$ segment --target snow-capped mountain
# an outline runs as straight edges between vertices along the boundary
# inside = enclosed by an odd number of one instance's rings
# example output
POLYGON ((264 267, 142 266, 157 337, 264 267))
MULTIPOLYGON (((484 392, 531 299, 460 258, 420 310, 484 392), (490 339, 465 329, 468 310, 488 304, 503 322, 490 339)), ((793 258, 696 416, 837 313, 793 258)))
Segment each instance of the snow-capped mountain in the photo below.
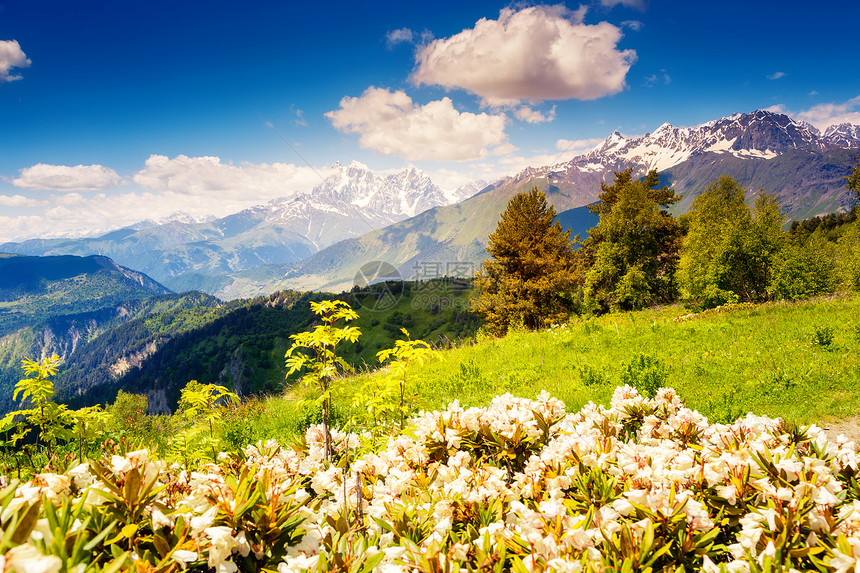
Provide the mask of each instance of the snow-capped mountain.
POLYGON ((237 227, 247 228, 258 225, 278 225, 305 236, 319 249, 349 237, 358 235, 411 217, 432 208, 458 202, 474 194, 484 186, 484 182, 474 182, 454 190, 446 192, 436 185, 425 172, 413 166, 393 172, 377 172, 354 160, 347 165, 336 163, 332 166, 333 173, 310 192, 273 200, 266 204, 247 209, 215 222, 226 232, 237 227))
POLYGON ((857 147, 860 140, 860 125, 855 125, 848 123, 843 123, 836 125, 832 125, 827 128, 824 133, 824 139, 834 145, 841 147, 857 147))
POLYGON ((529 177, 586 174, 605 174, 631 166, 638 175, 653 169, 664 171, 704 153, 728 154, 738 158, 770 159, 791 151, 824 152, 835 148, 860 147, 860 126, 845 124, 828 128, 824 134, 810 124, 795 120, 786 115, 762 110, 745 114, 736 114, 692 127, 675 127, 666 122, 653 132, 637 137, 625 137, 616 130, 592 150, 569 161, 550 166, 526 169, 511 179, 518 180, 529 177))
POLYGON ((139 230, 172 224, 179 224, 190 225, 213 222, 218 218, 212 216, 196 217, 184 211, 179 210, 167 216, 156 219, 149 218, 129 226, 127 228, 139 230))

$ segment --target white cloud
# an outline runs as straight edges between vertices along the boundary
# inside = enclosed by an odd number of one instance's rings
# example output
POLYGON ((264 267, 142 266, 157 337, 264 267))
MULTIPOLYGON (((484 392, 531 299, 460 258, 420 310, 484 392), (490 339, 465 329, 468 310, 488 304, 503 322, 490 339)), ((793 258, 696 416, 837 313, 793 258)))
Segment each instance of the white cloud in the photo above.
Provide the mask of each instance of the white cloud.
POLYGON ((52 194, 44 201, 34 201, 20 195, 0 196, 0 206, 17 207, 43 207, 38 216, 0 217, 0 240, 20 240, 25 238, 93 235, 150 218, 165 217, 177 211, 183 211, 197 217, 213 215, 222 217, 270 200, 309 191, 332 171, 326 168, 316 169, 286 164, 247 164, 235 165, 224 163, 217 157, 189 157, 182 155, 172 158, 153 154, 147 160, 144 167, 133 176, 134 187, 124 186, 119 190, 91 193, 79 193, 67 188, 54 190, 64 192, 52 194))
POLYGON ((827 103, 814 106, 808 110, 797 113, 796 117, 812 124, 822 131, 831 125, 843 123, 848 123, 860 125, 860 95, 842 103, 827 103))
POLYGON ((108 188, 117 187, 120 183, 120 177, 113 169, 100 165, 85 165, 69 166, 45 164, 40 163, 21 170, 19 178, 12 180, 12 184, 20 188, 34 190, 46 190, 62 192, 82 191, 87 192, 103 190, 108 188))
POLYGON ((643 28, 644 24, 640 21, 636 20, 627 20, 621 22, 621 26, 629 28, 634 31, 639 31, 643 28))
POLYGON ((359 146, 387 155, 399 156, 408 160, 461 161, 473 160, 492 154, 506 153, 512 150, 505 133, 506 115, 498 114, 458 112, 448 97, 422 105, 417 104, 403 91, 392 92, 382 88, 370 87, 359 97, 343 97, 338 109, 325 114, 335 128, 344 133, 359 133, 359 146))
POLYGON ((763 109, 763 111, 769 111, 769 112, 782 114, 791 115, 791 114, 787 109, 785 105, 781 104, 776 104, 763 109))
POLYGON ((516 11, 509 9, 502 10, 498 20, 481 19, 474 26, 449 38, 436 40, 420 48, 416 55, 416 69, 411 78, 414 83, 465 89, 479 96, 489 105, 511 105, 527 100, 531 101, 577 99, 588 100, 617 93, 625 87, 625 75, 636 58, 635 50, 618 50, 617 45, 622 36, 620 29, 606 21, 591 26, 583 23, 585 7, 573 13, 562 6, 537 6, 516 11))
POLYGON ((42 201, 16 194, 17 195, 0 195, 0 206, 17 208, 32 207, 39 207, 46 206, 48 202, 42 201))
POLYGON ((671 78, 668 74, 665 69, 661 69, 659 75, 655 73, 645 77, 645 87, 652 87, 657 84, 660 83, 667 85, 671 84, 671 78))
POLYGON ((545 113, 527 106, 521 106, 514 111, 514 114, 517 119, 533 124, 539 123, 550 122, 554 120, 556 115, 556 107, 554 106, 549 112, 545 113))
POLYGON ((600 0, 601 5, 605 7, 611 8, 618 5, 622 5, 627 7, 634 8, 640 10, 644 10, 646 6, 645 0, 600 0))
POLYGON ((389 49, 401 43, 412 43, 414 35, 412 30, 406 27, 390 31, 386 35, 386 43, 389 49))
POLYGON ((19 44, 16 40, 12 40, 8 41, 0 40, 0 83, 9 82, 22 79, 22 75, 10 73, 12 68, 27 68, 31 63, 31 61, 22 50, 19 44))
POLYGON ((786 73, 781 71, 778 71, 773 73, 766 76, 768 80, 776 80, 784 77, 787 75, 786 73))
POLYGON ((249 164, 235 165, 223 162, 217 157, 191 157, 179 155, 172 159, 162 155, 152 155, 145 161, 145 167, 134 175, 133 181, 142 188, 158 192, 169 192, 181 195, 204 196, 217 200, 229 199, 260 202, 280 197, 287 197, 299 192, 309 192, 326 174, 312 168, 280 163, 268 164, 249 164))

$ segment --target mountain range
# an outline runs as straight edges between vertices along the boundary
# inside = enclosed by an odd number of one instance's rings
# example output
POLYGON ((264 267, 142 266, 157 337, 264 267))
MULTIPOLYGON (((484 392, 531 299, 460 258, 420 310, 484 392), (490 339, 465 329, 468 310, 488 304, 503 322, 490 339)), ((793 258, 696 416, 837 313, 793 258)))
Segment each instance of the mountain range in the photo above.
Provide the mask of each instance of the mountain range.
POLYGON ((750 201, 761 190, 775 195, 789 221, 851 208, 853 199, 842 180, 854 164, 860 143, 860 126, 848 124, 833 126, 822 132, 811 125, 774 112, 760 110, 719 119, 694 127, 675 127, 667 123, 645 135, 628 138, 615 131, 591 151, 561 163, 527 169, 491 183, 476 182, 453 191, 443 192, 425 173, 413 167, 393 172, 375 172, 360 163, 334 164, 334 172, 310 193, 293 195, 219 219, 199 221, 180 213, 167 221, 145 223, 94 238, 38 240, 0 245, 0 251, 37 255, 56 254, 107 254, 121 264, 141 270, 175 291, 198 289, 225 298, 256 296, 284 289, 348 289, 365 263, 388 261, 405 277, 431 278, 440 274, 469 274, 485 256, 484 245, 512 195, 535 186, 544 190, 563 221, 592 221, 579 216, 585 206, 597 200, 601 183, 611 183, 616 172, 631 168, 636 177, 657 168, 663 181, 684 197, 673 209, 680 214, 709 183, 728 174, 749 190, 750 201))
POLYGON ((214 276, 251 269, 263 265, 297 262, 337 242, 406 219, 435 206, 456 203, 484 187, 484 182, 473 182, 455 190, 443 191, 422 170, 412 167, 393 172, 376 172, 357 162, 346 165, 335 163, 332 167, 333 173, 311 191, 280 199, 221 218, 197 219, 181 212, 159 221, 148 220, 92 238, 54 239, 35 239, 17 243, 0 244, 0 251, 34 256, 57 255, 107 255, 122 265, 141 270, 175 291, 194 289, 199 277, 214 276))

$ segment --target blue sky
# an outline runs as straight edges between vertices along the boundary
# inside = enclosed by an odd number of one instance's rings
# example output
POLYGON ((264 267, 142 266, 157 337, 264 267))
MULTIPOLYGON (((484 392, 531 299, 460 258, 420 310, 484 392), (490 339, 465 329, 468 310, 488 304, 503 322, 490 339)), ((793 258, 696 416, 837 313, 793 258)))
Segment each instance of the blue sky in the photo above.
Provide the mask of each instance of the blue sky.
POLYGON ((524 167, 562 160, 586 150, 615 129, 627 135, 644 134, 666 122, 686 127, 735 113, 771 107, 822 127, 841 120, 860 124, 860 75, 854 42, 860 7, 855 1, 793 2, 610 0, 548 5, 480 1, 295 3, 291 2, 161 2, 0 0, 0 240, 91 232, 184 210, 196 215, 222 214, 312 188, 333 162, 358 160, 375 169, 393 169, 413 164, 427 171, 440 186, 451 188, 477 178, 488 180, 524 167))

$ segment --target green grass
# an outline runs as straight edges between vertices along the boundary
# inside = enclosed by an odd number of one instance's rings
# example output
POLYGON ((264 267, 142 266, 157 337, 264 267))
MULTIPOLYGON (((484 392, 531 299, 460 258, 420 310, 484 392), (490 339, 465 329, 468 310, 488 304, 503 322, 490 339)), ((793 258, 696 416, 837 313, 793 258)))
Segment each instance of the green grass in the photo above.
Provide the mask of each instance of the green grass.
MULTIPOLYGON (((692 315, 680 305, 574 321, 565 327, 537 333, 513 332, 500 339, 484 339, 442 353, 442 359, 411 370, 407 381, 414 409, 437 409, 457 398, 463 406, 487 405, 494 396, 507 392, 532 399, 544 389, 564 401, 571 412, 591 401, 607 404, 615 387, 638 372, 632 361, 654 365, 667 386, 675 388, 688 405, 716 421, 727 422, 748 412, 804 423, 846 418, 860 414, 860 295, 816 299, 800 303, 774 303, 740 306, 692 315)), ((338 380, 335 409, 348 413, 352 401, 362 402, 358 393, 374 372, 338 380)), ((296 392, 269 400, 266 407, 281 412, 295 411, 296 392)), ((296 415, 283 414, 295 428, 296 415)), ((287 432, 271 428, 273 435, 287 432)))

